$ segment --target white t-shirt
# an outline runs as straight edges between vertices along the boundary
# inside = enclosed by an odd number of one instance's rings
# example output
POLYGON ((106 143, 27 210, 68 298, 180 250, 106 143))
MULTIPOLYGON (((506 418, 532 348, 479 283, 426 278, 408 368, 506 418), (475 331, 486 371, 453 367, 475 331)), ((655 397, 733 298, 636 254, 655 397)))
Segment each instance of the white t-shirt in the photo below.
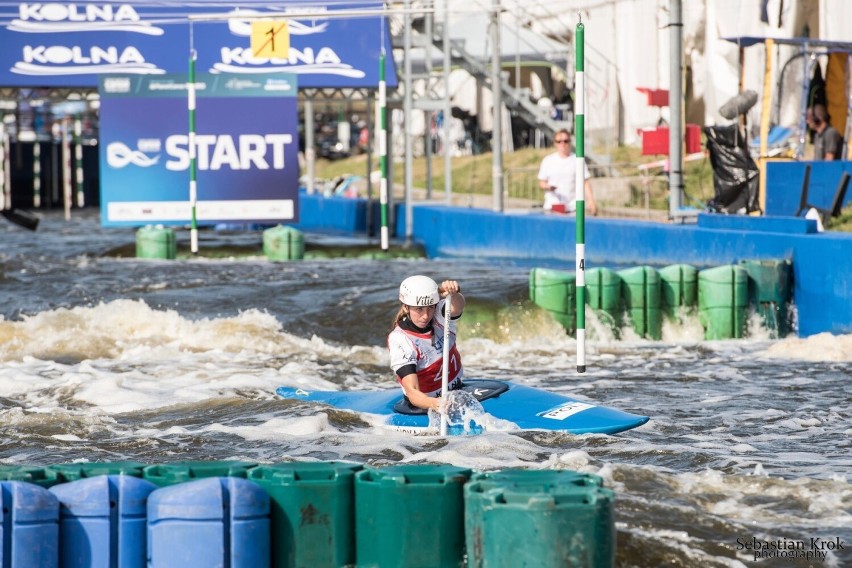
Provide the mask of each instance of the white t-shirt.
MULTIPOLYGON (((576 166, 578 157, 573 153, 563 159, 557 151, 546 156, 542 161, 537 179, 545 181, 557 189, 545 192, 544 205, 544 210, 551 210, 554 204, 560 203, 565 205, 566 211, 573 212, 575 208, 576 166)), ((590 173, 588 167, 584 162, 584 179, 590 179, 590 173)))

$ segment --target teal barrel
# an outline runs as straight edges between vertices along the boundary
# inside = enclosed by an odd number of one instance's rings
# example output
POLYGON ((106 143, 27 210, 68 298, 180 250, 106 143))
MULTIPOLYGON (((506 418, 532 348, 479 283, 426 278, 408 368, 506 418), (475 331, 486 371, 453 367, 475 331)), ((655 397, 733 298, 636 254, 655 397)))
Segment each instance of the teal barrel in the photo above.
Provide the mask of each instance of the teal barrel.
POLYGON ((661 289, 662 309, 665 315, 676 318, 679 310, 693 308, 697 302, 697 289, 698 271, 695 267, 685 264, 674 264, 658 270, 661 282, 661 289))
POLYGON ((57 476, 57 472, 53 471, 46 467, 29 465, 22 465, 0 464, 0 481, 17 481, 26 482, 48 488, 65 481, 65 480, 57 476))
POLYGON ((576 332, 576 276, 574 272, 543 268, 534 268, 530 271, 529 282, 529 297, 532 302, 551 313, 556 320, 564 327, 570 335, 576 332))
POLYGON ((153 226, 149 225, 138 229, 136 233, 136 258, 159 259, 167 259, 171 260, 176 258, 176 237, 174 231, 161 225, 153 226))
POLYGON ((331 568, 353 564, 355 560, 354 493, 354 474, 363 467, 359 464, 340 462, 294 462, 258 466, 248 471, 248 478, 265 489, 271 500, 272 568, 331 568))
POLYGON ((791 330, 790 304, 792 293, 792 265, 790 260, 743 260, 740 264, 746 271, 748 275, 748 289, 749 301, 761 318, 765 327, 769 329, 772 337, 785 337, 791 330))
POLYGON ((47 469, 51 472, 53 472, 64 482, 70 482, 86 478, 94 477, 102 475, 126 475, 134 477, 142 477, 144 468, 146 464, 134 461, 118 461, 114 462, 88 462, 57 464, 50 465, 47 469))
POLYGON ((245 478, 249 469, 255 467, 257 463, 238 461, 179 461, 168 463, 158 464, 147 466, 143 469, 143 478, 161 487, 172 485, 198 479, 214 477, 230 477, 245 478))
POLYGON ((412 464, 377 468, 366 468, 355 474, 356 532, 356 566, 388 568, 400 567, 413 568, 452 567, 462 565, 464 552, 464 505, 463 488, 471 474, 471 470, 447 465, 412 464))
POLYGON ((466 540, 469 568, 552 568, 561 567, 608 568, 615 564, 614 492, 593 483, 586 484, 580 476, 573 481, 502 483, 491 480, 471 480, 464 489, 466 523, 466 540))
POLYGON ((657 340, 662 338, 661 282, 659 274, 652 266, 639 266, 617 271, 622 281, 622 293, 624 304, 632 326, 639 336, 657 340))
POLYGON ((471 482, 475 481, 490 482, 500 485, 517 485, 532 484, 545 485, 564 484, 582 487, 603 487, 603 479, 599 476, 592 474, 578 472, 571 470, 557 470, 547 469, 535 470, 515 468, 501 470, 477 472, 471 476, 471 482))
POLYGON ((622 281, 617 272, 607 268, 592 268, 586 271, 586 299, 589 306, 596 311, 602 322, 612 327, 618 336, 622 320, 622 296, 621 289, 622 281))
POLYGON ((705 332, 705 340, 743 338, 747 325, 748 301, 748 277, 745 269, 734 264, 701 270, 698 275, 698 295, 699 317, 705 332))
POLYGON ((305 257, 304 244, 304 236, 300 231, 292 227, 282 225, 278 225, 263 231, 263 251, 266 257, 272 261, 284 261, 301 260, 305 257))

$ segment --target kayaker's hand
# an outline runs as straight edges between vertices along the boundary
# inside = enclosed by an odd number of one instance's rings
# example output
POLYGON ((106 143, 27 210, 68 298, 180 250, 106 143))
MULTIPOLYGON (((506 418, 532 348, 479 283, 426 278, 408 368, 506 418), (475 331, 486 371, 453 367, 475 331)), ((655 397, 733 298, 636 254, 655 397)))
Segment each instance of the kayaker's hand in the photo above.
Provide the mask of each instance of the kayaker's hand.
POLYGON ((453 280, 446 280, 441 283, 439 290, 442 297, 445 297, 450 294, 455 294, 461 291, 460 285, 457 281, 453 280))

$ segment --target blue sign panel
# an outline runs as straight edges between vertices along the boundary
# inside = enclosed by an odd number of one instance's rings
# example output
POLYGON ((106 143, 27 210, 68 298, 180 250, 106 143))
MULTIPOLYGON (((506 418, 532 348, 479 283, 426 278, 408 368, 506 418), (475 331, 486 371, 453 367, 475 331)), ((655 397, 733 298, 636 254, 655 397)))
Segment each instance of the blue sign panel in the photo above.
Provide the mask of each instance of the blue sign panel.
MULTIPOLYGON (((191 47, 196 51, 198 72, 242 74, 246 75, 284 72, 298 75, 300 88, 377 87, 379 78, 379 57, 381 52, 392 53, 386 18, 369 12, 383 9, 383 3, 321 7, 284 1, 265 4, 238 2, 223 8, 219 3, 182 5, 176 2, 137 1, 127 3, 97 2, 3 3, 0 8, 0 86, 19 87, 95 87, 100 74, 126 74, 157 75, 186 72, 191 47), (290 50, 287 59, 259 59, 252 56, 250 47, 251 23, 266 14, 288 21, 290 50)), ((386 72, 388 86, 396 86, 397 80, 392 57, 387 57, 386 72)))
MULTIPOLYGON (((278 73, 266 75, 201 74, 196 79, 196 115, 197 218, 200 225, 224 222, 296 222, 299 172, 297 95, 296 76, 278 73)), ((101 99, 100 144, 101 215, 103 226, 135 226, 154 223, 177 225, 188 224, 192 213, 189 199, 190 161, 186 76, 105 75, 100 79, 99 90, 101 99)))

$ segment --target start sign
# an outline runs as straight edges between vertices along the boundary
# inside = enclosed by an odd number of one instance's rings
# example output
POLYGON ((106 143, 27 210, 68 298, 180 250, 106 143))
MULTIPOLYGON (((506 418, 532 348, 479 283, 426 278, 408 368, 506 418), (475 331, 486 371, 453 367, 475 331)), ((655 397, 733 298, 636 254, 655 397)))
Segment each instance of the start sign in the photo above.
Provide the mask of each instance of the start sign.
POLYGON ((197 172, 197 219, 200 225, 233 222, 282 223, 298 221, 298 187, 299 181, 297 87, 295 76, 281 73, 261 75, 209 74, 196 75, 195 87, 197 99, 195 136, 188 134, 187 75, 140 76, 136 75, 103 75, 100 81, 100 151, 101 213, 103 226, 134 226, 156 223, 176 225, 187 224, 191 216, 190 181, 191 156, 195 156, 197 172))

